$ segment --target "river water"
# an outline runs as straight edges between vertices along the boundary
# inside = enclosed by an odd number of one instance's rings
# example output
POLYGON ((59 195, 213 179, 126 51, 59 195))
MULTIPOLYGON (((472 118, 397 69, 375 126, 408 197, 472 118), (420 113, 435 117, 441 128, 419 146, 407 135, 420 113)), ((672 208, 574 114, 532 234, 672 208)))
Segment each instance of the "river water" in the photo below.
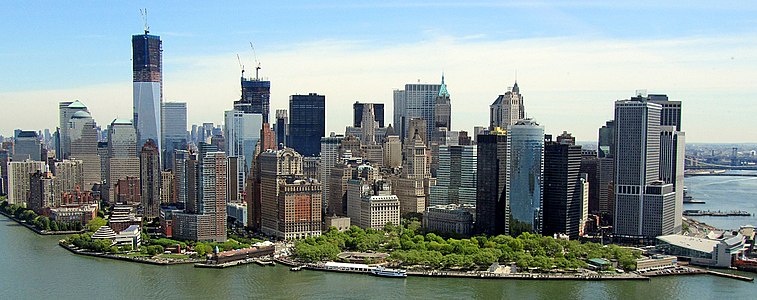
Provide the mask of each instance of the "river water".
MULTIPOLYGON (((540 281, 412 277, 404 279, 379 278, 365 275, 331 273, 311 271, 291 272, 285 266, 263 267, 254 264, 224 269, 195 269, 191 265, 171 266, 157 266, 75 255, 58 246, 56 236, 40 236, 0 215, 0 299, 128 299, 365 299, 411 299, 424 298, 447 299, 617 299, 753 299, 757 293, 757 284, 707 275, 661 277, 646 281, 540 281)), ((707 205, 686 205, 686 208, 723 210, 740 209, 756 213, 757 178, 741 177, 692 177, 685 180, 695 199, 707 200, 707 205)), ((757 219, 751 218, 708 218, 703 221, 724 228, 735 228, 746 223, 757 224, 757 219)), ((749 277, 756 274, 738 272, 749 277)))

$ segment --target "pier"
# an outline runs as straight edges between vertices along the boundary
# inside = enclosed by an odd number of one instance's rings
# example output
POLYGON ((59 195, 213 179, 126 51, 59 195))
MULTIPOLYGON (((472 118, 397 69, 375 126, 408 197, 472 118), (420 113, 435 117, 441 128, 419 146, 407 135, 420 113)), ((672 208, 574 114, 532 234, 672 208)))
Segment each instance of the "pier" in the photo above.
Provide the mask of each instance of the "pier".
POLYGON ((720 211, 700 210, 684 210, 683 213, 684 216, 716 216, 720 217, 735 216, 751 216, 751 213, 744 211, 736 210, 738 211, 720 211))

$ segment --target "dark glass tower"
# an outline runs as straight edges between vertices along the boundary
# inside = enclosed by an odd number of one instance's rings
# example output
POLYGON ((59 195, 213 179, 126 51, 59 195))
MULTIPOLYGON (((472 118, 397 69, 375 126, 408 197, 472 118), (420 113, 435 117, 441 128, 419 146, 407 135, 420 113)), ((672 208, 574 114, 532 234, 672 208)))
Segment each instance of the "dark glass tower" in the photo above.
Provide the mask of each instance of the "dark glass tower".
POLYGON ((314 93, 306 95, 294 95, 290 96, 289 109, 290 118, 289 131, 287 146, 294 149, 303 156, 317 156, 320 152, 320 139, 325 136, 325 96, 314 93))
POLYGON ((263 115, 263 123, 269 123, 270 103, 270 81, 266 81, 255 78, 249 78, 249 79, 242 77, 241 80, 242 95, 240 100, 234 102, 234 110, 240 110, 246 113, 258 113, 263 115))
POLYGON ((162 42, 159 36, 155 35, 150 35, 146 29, 144 34, 136 35, 132 35, 133 65, 133 124, 137 131, 137 149, 140 149, 148 139, 152 139, 160 149, 162 144, 161 135, 161 114, 162 92, 162 42))
POLYGON ((578 238, 581 219, 582 200, 580 176, 581 158, 581 146, 555 142, 549 137, 545 140, 544 157, 544 184, 543 207, 543 226, 542 233, 547 236, 557 233, 566 234, 572 239, 578 238))
POLYGON ((506 166, 507 158, 507 134, 503 131, 494 131, 490 133, 478 135, 477 154, 476 229, 478 233, 490 235, 509 234, 508 209, 506 197, 506 188, 507 170, 506 166))
MULTIPOLYGON (((363 115, 363 110, 365 105, 370 103, 365 103, 355 102, 353 105, 354 118, 353 125, 355 127, 361 127, 362 123, 363 115)), ((376 122, 379 124, 379 128, 383 128, 385 126, 384 111, 384 103, 373 103, 373 109, 376 122)))

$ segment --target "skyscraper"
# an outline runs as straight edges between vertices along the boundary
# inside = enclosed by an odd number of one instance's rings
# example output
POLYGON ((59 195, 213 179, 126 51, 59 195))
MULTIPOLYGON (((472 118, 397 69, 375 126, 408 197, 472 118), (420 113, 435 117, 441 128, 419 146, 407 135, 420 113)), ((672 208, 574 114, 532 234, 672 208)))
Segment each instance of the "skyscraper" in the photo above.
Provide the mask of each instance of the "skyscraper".
POLYGON ((8 196, 7 198, 8 204, 18 204, 20 205, 26 203, 29 195, 30 185, 30 175, 37 172, 45 172, 45 163, 41 161, 35 161, 27 160, 25 161, 13 161, 8 163, 8 196))
POLYGON ((119 119, 115 119, 110 125, 108 129, 108 164, 106 180, 106 186, 108 190, 107 196, 109 201, 115 201, 115 184, 120 179, 124 179, 127 177, 139 177, 140 173, 140 164, 136 148, 136 131, 131 121, 119 119))
POLYGON ((374 120, 378 123, 378 127, 381 128, 385 127, 384 110, 384 103, 362 103, 358 101, 353 104, 353 127, 359 128, 362 127, 364 109, 367 105, 371 105, 373 110, 374 116, 374 120))
POLYGON ((56 154, 58 160, 69 159, 70 150, 70 144, 68 131, 69 121, 74 114, 80 111, 88 112, 88 108, 78 100, 73 101, 75 102, 59 102, 59 130, 58 143, 55 148, 56 154))
POLYGON ((450 95, 447 89, 444 79, 444 75, 442 75, 442 79, 440 88, 434 104, 433 130, 436 135, 441 131, 447 131, 451 130, 451 110, 450 95))
POLYGON ((430 187, 429 206, 439 205, 456 204, 461 205, 466 204, 475 206, 476 202, 477 173, 477 150, 476 146, 443 145, 439 147, 439 167, 437 175, 437 185, 430 187))
POLYGON ((568 235, 572 240, 579 237, 583 213, 583 187, 579 172, 581 163, 581 146, 573 144, 567 141, 558 142, 552 141, 550 137, 545 140, 544 150, 543 203, 543 234, 549 236, 556 233, 568 235))
POLYGON ((332 133, 329 137, 323 137, 320 142, 321 168, 320 167, 321 174, 320 176, 323 187, 322 186, 324 204, 323 206, 324 210, 328 207, 329 197, 329 188, 331 176, 331 172, 339 158, 339 150, 343 136, 332 133))
POLYGON ((155 35, 150 35, 148 30, 145 30, 144 34, 132 35, 133 65, 133 125, 137 131, 137 149, 140 149, 148 139, 153 139, 157 145, 159 149, 163 149, 161 138, 161 114, 163 97, 162 90, 162 42, 159 36, 155 35))
POLYGON ((186 149, 187 143, 187 104, 184 102, 163 102, 161 115, 162 119, 162 143, 161 156, 163 159, 163 169, 173 169, 173 154, 175 149, 186 149))
POLYGON ((506 128, 511 125, 513 125, 519 120, 525 118, 525 113, 522 96, 519 92, 519 88, 516 81, 512 88, 510 89, 504 94, 497 97, 490 107, 490 129, 497 127, 506 128))
POLYGON ((392 184, 393 192, 400 199, 400 211, 402 214, 411 213, 423 213, 426 207, 427 193, 431 184, 429 180, 431 179, 428 152, 426 147, 419 132, 415 131, 413 137, 405 145, 405 160, 403 164, 402 173, 392 184))
POLYGON ((36 131, 21 131, 14 137, 14 144, 13 161, 23 161, 27 160, 40 161, 42 160, 42 146, 38 135, 36 131))
POLYGON ((98 138, 96 125, 90 114, 86 111, 82 110, 75 113, 70 117, 67 132, 69 136, 66 140, 68 142, 69 158, 81 160, 84 164, 85 174, 85 185, 80 188, 90 190, 93 184, 102 182, 101 173, 101 160, 98 151, 98 138))
POLYGON ((662 105, 652 102, 647 97, 640 96, 625 100, 615 101, 615 171, 615 201, 614 230, 616 235, 621 236, 643 237, 652 238, 661 235, 671 234, 675 232, 676 215, 676 202, 673 184, 666 183, 660 179, 660 157, 662 105))
POLYGON ((261 177, 261 222, 262 232, 269 235, 290 240, 294 239, 320 235, 322 208, 322 195, 321 184, 316 181, 302 177, 302 156, 289 147, 280 150, 263 152, 259 157, 261 177))
POLYGON ((609 157, 613 157, 614 146, 615 140, 615 120, 611 120, 606 122, 606 124, 599 129, 598 146, 598 155, 600 158, 609 157))
POLYGON ((306 95, 294 95, 290 96, 289 107, 290 118, 289 131, 289 136, 287 145, 303 156, 317 156, 320 151, 320 139, 325 136, 325 96, 314 93, 306 95))
POLYGON ((423 140, 428 144, 432 137, 436 123, 436 99, 440 96, 440 92, 447 95, 446 88, 442 91, 443 84, 406 84, 404 90, 395 90, 393 95, 394 107, 394 126, 399 129, 401 140, 411 139, 415 131, 410 130, 409 125, 410 120, 414 118, 424 119, 427 131, 422 136, 423 140))
POLYGON ((0 148, 0 195, 7 195, 9 182, 8 181, 8 163, 11 157, 8 150, 0 148))
POLYGON ((680 232, 682 228, 683 195, 684 179, 685 139, 685 133, 681 131, 681 101, 670 101, 666 95, 656 94, 650 94, 648 97, 649 101, 662 105, 660 123, 661 127, 660 156, 660 179, 666 183, 672 184, 675 192, 675 232, 680 232))
POLYGON ((276 118, 274 126, 275 134, 276 145, 282 144, 282 145, 286 146, 288 133, 288 115, 287 110, 283 109, 276 109, 276 118))
POLYGON ((141 205, 143 209, 143 215, 146 219, 151 220, 158 217, 160 213, 160 194, 161 184, 160 151, 154 141, 148 139, 146 143, 142 146, 140 153, 140 175, 141 197, 141 205))
MULTIPOLYGON (((207 229, 210 235, 214 241, 226 241, 226 213, 227 169, 228 165, 225 153, 221 152, 207 152, 203 157, 201 169, 202 169, 202 194, 200 206, 200 213, 209 216, 210 222, 207 229)), ((206 225, 204 224, 198 224, 198 227, 206 225)))
POLYGON ((246 113, 251 113, 262 114, 262 123, 269 123, 270 105, 270 81, 261 80, 258 78, 247 78, 241 77, 241 84, 242 94, 240 100, 234 102, 234 109, 242 111, 246 113))
MULTIPOLYGON (((260 139, 261 130, 263 125, 262 115, 258 113, 248 113, 237 109, 225 112, 225 124, 224 128, 226 141, 226 147, 225 151, 228 157, 236 157, 235 161, 237 165, 232 168, 236 171, 236 179, 237 187, 233 190, 240 194, 243 192, 246 175, 250 168, 254 155, 256 145, 260 139)), ((241 198, 238 194, 235 198, 241 198)))
POLYGON ((543 164, 544 128, 530 119, 523 119, 510 126, 508 132, 507 179, 507 202, 509 206, 509 227, 511 235, 516 236, 523 232, 542 233, 543 205, 543 164))
POLYGON ((497 127, 487 133, 479 134, 477 138, 477 169, 476 174, 477 178, 476 191, 476 232, 489 235, 509 234, 509 228, 507 196, 507 155, 508 149, 506 132, 497 127))

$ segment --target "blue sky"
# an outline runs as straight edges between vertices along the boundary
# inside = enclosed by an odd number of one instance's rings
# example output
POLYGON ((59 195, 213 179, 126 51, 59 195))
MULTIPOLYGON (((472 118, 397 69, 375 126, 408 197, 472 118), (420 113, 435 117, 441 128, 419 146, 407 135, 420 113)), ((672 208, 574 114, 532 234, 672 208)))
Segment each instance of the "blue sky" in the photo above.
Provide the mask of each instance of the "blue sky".
POLYGON ((272 81, 272 108, 285 108, 288 95, 313 91, 327 95, 328 131, 343 131, 350 122, 350 104, 356 100, 385 102, 391 106, 391 90, 418 80, 435 83, 443 70, 446 74, 453 102, 453 130, 468 130, 486 123, 488 104, 511 85, 517 71, 528 113, 553 133, 569 130, 581 140, 595 140, 597 128, 612 116, 612 101, 632 96, 635 89, 645 89, 684 101, 684 126, 689 142, 744 142, 757 140, 755 132, 722 133, 733 126, 747 128, 757 125, 750 117, 757 109, 750 107, 757 94, 757 40, 757 7, 739 2, 671 2, 639 1, 616 3, 597 1, 300 1, 277 5, 269 2, 145 1, 125 2, 105 1, 4 1, 0 8, 0 23, 4 31, 0 57, 0 134, 7 135, 15 128, 36 129, 55 127, 58 101, 80 99, 90 108, 97 122, 104 125, 117 116, 130 116, 131 99, 130 36, 143 30, 139 9, 147 7, 149 27, 164 40, 164 100, 188 101, 191 124, 209 120, 218 123, 239 92, 237 54, 241 55, 249 70, 253 62, 249 42, 253 41, 263 66, 262 74, 272 81), (726 117, 732 124, 711 124, 726 117))

